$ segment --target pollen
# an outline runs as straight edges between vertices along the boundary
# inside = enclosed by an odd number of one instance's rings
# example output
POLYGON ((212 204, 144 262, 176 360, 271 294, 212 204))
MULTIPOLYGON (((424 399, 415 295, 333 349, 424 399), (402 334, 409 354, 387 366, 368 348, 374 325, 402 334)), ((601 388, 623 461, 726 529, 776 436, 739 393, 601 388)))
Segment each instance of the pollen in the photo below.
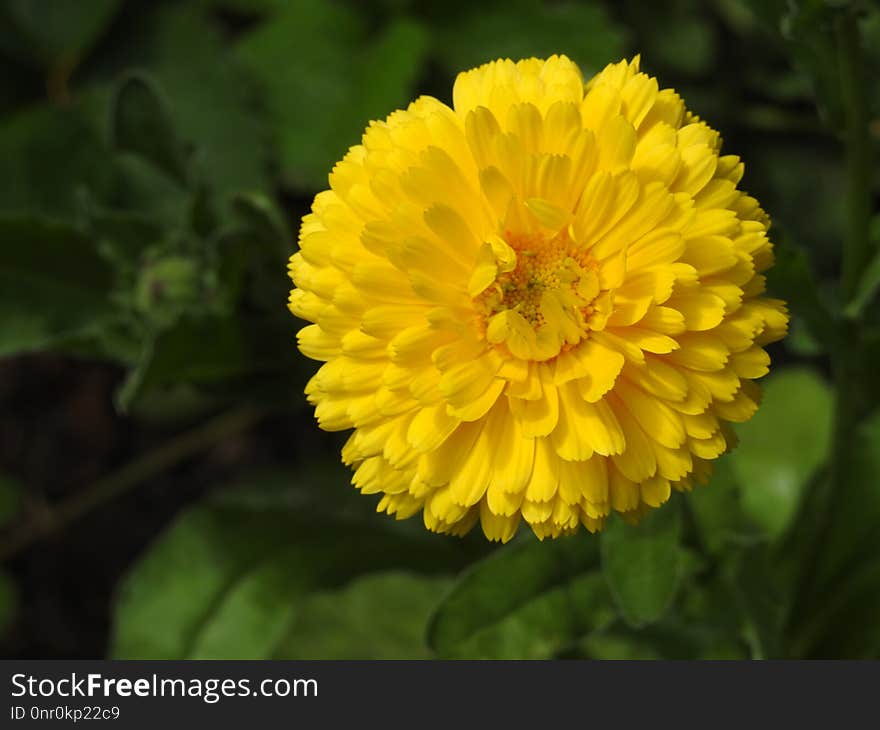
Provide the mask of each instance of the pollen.
POLYGON ((577 344, 589 334, 591 318, 595 311, 594 302, 599 292, 597 265, 590 255, 573 241, 568 229, 564 228, 551 237, 540 234, 505 231, 504 240, 515 254, 516 264, 512 270, 500 272, 494 282, 475 299, 476 308, 483 311, 488 328, 491 321, 506 321, 515 315, 516 322, 525 321, 535 334, 535 348, 543 342, 543 356, 537 359, 549 359, 577 344))

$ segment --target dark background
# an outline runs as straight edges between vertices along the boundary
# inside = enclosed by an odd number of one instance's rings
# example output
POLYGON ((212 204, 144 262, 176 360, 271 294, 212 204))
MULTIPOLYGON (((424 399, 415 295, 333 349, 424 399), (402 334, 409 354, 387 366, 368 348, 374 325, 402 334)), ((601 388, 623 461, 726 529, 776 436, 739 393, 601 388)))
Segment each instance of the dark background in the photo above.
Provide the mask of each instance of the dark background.
MULTIPOLYGON (((8 260, 0 271, 0 515, 7 537, 0 586, 1 654, 19 658, 88 658, 110 653, 120 580, 178 514, 229 485, 297 484, 289 500, 318 500, 331 515, 352 514, 370 524, 388 519, 369 515, 374 500, 356 496, 338 462, 339 436, 320 433, 300 392, 314 366, 295 352, 296 321, 287 312, 286 259, 293 250, 298 221, 334 163, 367 124, 425 92, 449 103, 455 72, 494 58, 566 53, 580 63, 586 77, 621 57, 641 52, 642 68, 682 94, 690 108, 723 133, 726 149, 747 161, 744 185, 774 218, 774 237, 809 252, 822 289, 833 297, 846 209, 843 155, 835 124, 835 101, 821 95, 829 21, 823 4, 743 2, 601 2, 353 0, 193 0, 183 2, 4 0, 0 7, 0 244, 8 260), (99 495, 93 505, 78 501, 81 494, 99 495), (150 462, 159 449, 168 463, 150 462), (35 271, 33 281, 14 272, 35 271)), ((791 337, 771 351, 777 367, 797 364, 821 378, 829 372, 826 354, 795 311, 791 337)), ((462 541, 425 537, 451 554, 426 558, 422 565, 439 580, 492 549, 475 535, 462 541)), ((313 654, 388 655, 380 638, 377 645, 313 649, 313 654)), ((865 48, 878 50, 878 16, 867 15, 865 48)), ((164 616, 146 611, 141 619, 162 634, 164 616)), ((417 517, 398 531, 422 539, 417 517)), ((740 630, 731 655, 747 655, 740 630)), ((185 543, 175 559, 190 560, 185 543)))

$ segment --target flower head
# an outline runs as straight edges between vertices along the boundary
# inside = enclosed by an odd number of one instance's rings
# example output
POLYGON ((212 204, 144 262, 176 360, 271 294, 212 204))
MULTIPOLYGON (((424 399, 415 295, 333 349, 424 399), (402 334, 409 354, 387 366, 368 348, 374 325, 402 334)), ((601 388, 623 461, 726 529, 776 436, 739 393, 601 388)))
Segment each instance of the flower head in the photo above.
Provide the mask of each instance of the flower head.
POLYGON ((342 458, 355 469, 353 483, 364 493, 383 493, 378 509, 403 519, 421 511, 430 530, 462 535, 479 521, 488 538, 507 541, 524 519, 539 537, 600 528, 612 510, 634 518, 709 475, 711 461, 735 444, 728 422, 746 421, 757 410, 760 392, 753 380, 766 374, 770 360, 762 346, 783 336, 788 323, 784 302, 764 297, 764 271, 773 263, 767 217, 755 200, 737 188, 744 166, 736 156, 720 155, 720 135, 688 112, 679 96, 639 70, 639 58, 610 65, 586 84, 573 61, 555 56, 545 60, 496 61, 457 76, 452 108, 428 96, 370 126, 330 175, 330 189, 318 194, 302 223, 299 252, 291 258, 291 311, 312 323, 299 332, 300 349, 324 364, 305 388, 322 429, 353 429, 342 458))

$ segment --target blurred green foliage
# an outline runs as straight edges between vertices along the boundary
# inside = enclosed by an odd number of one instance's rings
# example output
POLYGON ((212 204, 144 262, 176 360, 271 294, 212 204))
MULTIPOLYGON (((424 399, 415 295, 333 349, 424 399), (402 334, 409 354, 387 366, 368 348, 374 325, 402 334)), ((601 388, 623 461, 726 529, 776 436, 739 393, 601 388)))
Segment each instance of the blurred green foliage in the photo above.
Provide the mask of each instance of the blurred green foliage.
MULTIPOLYGON (((880 258, 873 259, 849 303, 836 282, 848 212, 841 138, 848 114, 835 28, 843 15, 858 17, 865 57, 863 93, 876 146, 879 116, 880 26, 880 11, 868 2, 677 0, 662 4, 523 0, 420 2, 413 0, 191 0, 187 2, 1 0, 0 17, 0 358, 45 351, 116 363, 128 373, 116 392, 116 405, 136 423, 176 424, 238 404, 268 404, 288 410, 310 430, 300 391, 314 367, 296 353, 285 269, 300 218, 330 170, 367 124, 425 92, 449 102, 455 72, 497 57, 567 53, 589 74, 624 55, 641 52, 644 68, 684 94, 691 107, 724 133, 727 148, 747 161, 746 186, 772 215, 779 256, 769 289, 791 302, 794 335, 772 352, 781 366, 767 379, 764 407, 739 430, 740 449, 720 461, 711 485, 682 496, 635 528, 614 519, 604 534, 541 543, 523 534, 502 548, 429 535, 415 521, 399 524, 371 514, 369 500, 353 496, 346 471, 336 463, 286 464, 219 488, 178 516, 132 565, 117 590, 110 654, 119 658, 263 658, 582 657, 615 658, 880 657, 880 417, 876 377, 862 373, 859 417, 871 412, 846 445, 843 476, 829 467, 836 397, 828 356, 853 344, 841 322, 859 322, 859 359, 880 357, 880 314, 876 305, 880 258)), ((0 631, 14 630, 18 591, 10 574, 0 572, 0 631)), ((15 524, 22 500, 18 484, 0 475, 0 524, 15 524)), ((873 247, 880 246, 880 218, 874 214, 873 247)))
POLYGON ((770 535, 777 537, 788 527, 811 477, 828 460, 832 423, 832 396, 826 383, 812 371, 790 369, 767 380, 760 415, 741 425, 738 431, 741 440, 736 458, 730 461, 736 481, 742 485, 743 506, 748 515, 770 535), (777 433, 780 423, 788 424, 783 433, 777 433))

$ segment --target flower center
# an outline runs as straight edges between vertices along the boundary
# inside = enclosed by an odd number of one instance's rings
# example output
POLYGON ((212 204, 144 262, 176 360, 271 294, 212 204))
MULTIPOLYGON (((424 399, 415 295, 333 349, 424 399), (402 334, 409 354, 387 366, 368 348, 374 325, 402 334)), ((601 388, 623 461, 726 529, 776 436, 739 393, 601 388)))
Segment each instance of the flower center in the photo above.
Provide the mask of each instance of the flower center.
POLYGON ((600 295, 596 262, 572 240, 564 229, 549 239, 539 234, 517 234, 506 231, 504 241, 491 245, 495 251, 496 265, 494 281, 474 299, 485 316, 487 340, 496 344, 505 344, 514 356, 530 360, 547 360, 572 347, 586 337, 596 316, 604 309, 605 301, 600 295))

